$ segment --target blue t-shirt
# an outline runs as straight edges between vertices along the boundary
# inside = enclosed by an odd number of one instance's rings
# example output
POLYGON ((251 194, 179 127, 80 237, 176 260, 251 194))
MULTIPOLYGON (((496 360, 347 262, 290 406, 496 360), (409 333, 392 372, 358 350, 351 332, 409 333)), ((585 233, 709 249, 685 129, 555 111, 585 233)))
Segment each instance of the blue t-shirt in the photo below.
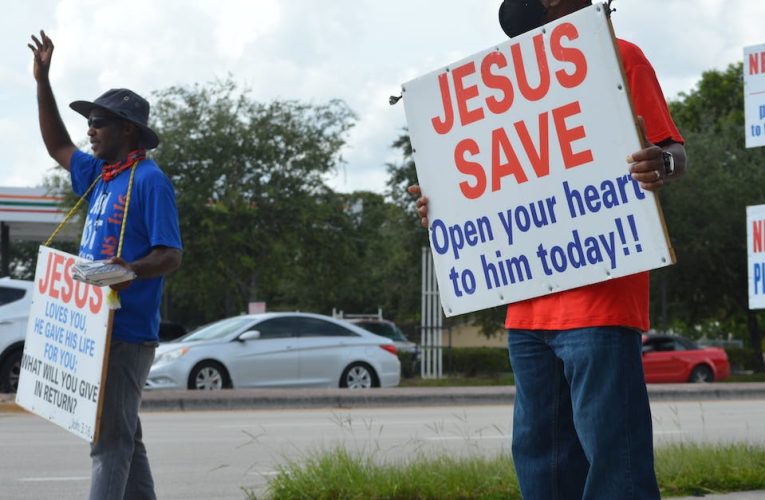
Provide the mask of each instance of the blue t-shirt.
MULTIPOLYGON (((174 189, 170 181, 153 160, 145 159, 136 167, 121 256, 126 262, 132 262, 148 255, 154 247, 159 246, 182 249, 174 189)), ((131 169, 127 169, 108 183, 100 179, 86 199, 89 205, 80 245, 80 257, 91 260, 104 260, 115 256, 117 252, 131 169)), ((112 338, 133 343, 139 343, 158 340, 163 277, 147 279, 138 279, 120 293, 121 308, 116 311, 113 325, 112 338)), ((71 156, 70 171, 73 191, 81 196, 100 173, 105 162, 78 150, 71 156)))

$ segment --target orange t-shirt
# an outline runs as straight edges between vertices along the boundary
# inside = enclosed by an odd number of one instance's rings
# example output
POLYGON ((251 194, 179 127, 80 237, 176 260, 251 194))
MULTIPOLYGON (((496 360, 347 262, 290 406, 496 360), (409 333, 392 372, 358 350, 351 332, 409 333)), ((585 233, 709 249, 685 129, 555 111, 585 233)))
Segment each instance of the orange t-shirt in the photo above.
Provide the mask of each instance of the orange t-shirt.
MULTIPOLYGON (((645 331, 649 329, 649 272, 644 272, 536 298, 508 305, 505 328, 541 330, 558 330, 599 326, 623 326, 636 328, 645 331)), ((652 67, 639 47, 625 40, 617 40, 632 98, 635 113, 644 118, 648 139, 655 144, 670 140, 680 143, 684 141, 671 117, 662 91, 652 67)))

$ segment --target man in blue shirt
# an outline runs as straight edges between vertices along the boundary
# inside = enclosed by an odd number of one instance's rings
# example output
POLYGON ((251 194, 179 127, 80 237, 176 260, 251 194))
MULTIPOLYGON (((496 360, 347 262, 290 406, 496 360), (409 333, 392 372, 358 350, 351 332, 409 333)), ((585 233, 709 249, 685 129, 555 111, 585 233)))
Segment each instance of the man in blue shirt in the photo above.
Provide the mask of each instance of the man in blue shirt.
POLYGON ((80 247, 80 257, 92 260, 109 260, 135 272, 136 279, 111 286, 119 292, 121 305, 114 317, 106 383, 104 388, 99 441, 91 445, 92 469, 90 499, 155 499, 154 485, 144 445, 138 412, 143 388, 153 359, 158 337, 163 276, 179 267, 182 249, 174 190, 169 180, 154 162, 146 157, 146 150, 155 148, 160 143, 156 133, 148 127, 149 103, 128 89, 112 89, 93 101, 74 101, 69 107, 87 118, 92 155, 79 151, 72 142, 60 116, 48 77, 53 48, 52 40, 41 31, 39 39, 33 35, 29 46, 33 52, 41 134, 49 155, 70 172, 73 190, 79 196, 85 195, 89 205, 80 247))

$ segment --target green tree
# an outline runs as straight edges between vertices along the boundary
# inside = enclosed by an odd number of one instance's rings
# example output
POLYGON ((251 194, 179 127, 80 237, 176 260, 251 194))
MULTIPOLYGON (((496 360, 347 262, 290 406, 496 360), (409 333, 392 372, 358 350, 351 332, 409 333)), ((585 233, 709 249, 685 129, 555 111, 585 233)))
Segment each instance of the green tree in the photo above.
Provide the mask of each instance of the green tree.
POLYGON ((690 163, 688 174, 681 180, 662 190, 661 197, 665 217, 678 257, 677 265, 653 273, 653 309, 663 326, 672 325, 691 332, 696 325, 720 325, 729 331, 740 334, 747 332, 750 346, 754 349, 758 367, 763 370, 758 315, 749 311, 747 289, 746 206, 765 203, 765 149, 745 149, 744 139, 742 63, 738 63, 722 71, 714 70, 705 72, 696 88, 670 104, 672 114, 685 139, 690 163))
POLYGON ((183 267, 169 279, 168 288, 173 314, 188 324, 197 324, 244 311, 249 301, 262 300, 269 302, 269 308, 290 307, 302 302, 299 290, 308 285, 304 280, 309 273, 302 268, 308 261, 316 262, 313 252, 333 243, 332 214, 321 201, 331 197, 331 191, 324 185, 323 176, 343 163, 340 153, 347 132, 354 123, 354 115, 342 101, 313 105, 290 101, 257 102, 229 80, 203 86, 173 87, 158 93, 154 114, 156 127, 163 141, 154 156, 174 182, 185 249, 183 267))

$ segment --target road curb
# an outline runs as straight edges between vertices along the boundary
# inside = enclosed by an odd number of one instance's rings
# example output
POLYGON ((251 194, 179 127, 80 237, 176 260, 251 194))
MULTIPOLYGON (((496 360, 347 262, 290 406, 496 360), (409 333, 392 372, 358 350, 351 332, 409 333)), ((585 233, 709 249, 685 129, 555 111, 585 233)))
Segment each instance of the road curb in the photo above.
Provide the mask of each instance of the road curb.
MULTIPOLYGON (((214 392, 204 391, 144 391, 142 411, 249 410, 254 409, 387 407, 418 406, 499 405, 511 405, 515 400, 515 386, 476 387, 394 388, 357 391, 345 389, 243 389, 214 392)), ((722 383, 718 384, 653 384, 648 387, 650 401, 686 401, 693 400, 704 401, 746 399, 765 399, 765 383, 722 383)), ((26 411, 16 405, 12 394, 0 394, 0 413, 17 413, 26 411)))
POLYGON ((336 408, 410 406, 446 406, 486 404, 513 404, 515 388, 500 387, 450 388, 401 388, 354 391, 346 389, 307 389, 285 390, 256 389, 215 392, 177 391, 145 392, 142 407, 143 411, 262 409, 295 408, 336 408))

